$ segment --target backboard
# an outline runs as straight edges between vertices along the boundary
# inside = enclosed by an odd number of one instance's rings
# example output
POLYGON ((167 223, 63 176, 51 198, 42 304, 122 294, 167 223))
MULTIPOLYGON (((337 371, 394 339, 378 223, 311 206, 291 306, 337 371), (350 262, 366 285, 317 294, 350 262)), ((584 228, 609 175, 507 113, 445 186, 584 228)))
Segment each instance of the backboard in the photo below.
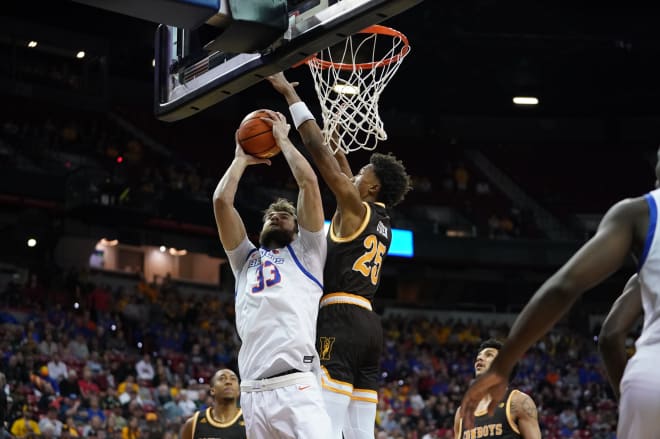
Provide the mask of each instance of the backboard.
POLYGON ((281 8, 283 17, 278 17, 280 9, 270 12, 266 25, 257 24, 241 21, 239 26, 231 21, 238 22, 235 11, 221 10, 202 25, 192 29, 162 24, 158 27, 156 35, 154 112, 157 118, 164 121, 175 121, 189 117, 248 88, 271 74, 288 69, 321 50, 343 41, 349 36, 371 25, 380 23, 422 2, 424 0, 286 0, 285 8, 281 8))

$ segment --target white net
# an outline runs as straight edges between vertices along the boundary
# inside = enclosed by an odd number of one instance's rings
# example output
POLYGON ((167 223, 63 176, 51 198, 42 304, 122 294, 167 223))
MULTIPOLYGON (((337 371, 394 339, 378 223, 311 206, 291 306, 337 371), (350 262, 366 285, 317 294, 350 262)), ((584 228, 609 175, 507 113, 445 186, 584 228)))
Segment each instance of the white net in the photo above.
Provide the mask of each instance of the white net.
POLYGON ((315 87, 321 106, 325 141, 335 153, 339 148, 346 154, 359 149, 374 150, 379 142, 388 138, 383 122, 379 114, 379 100, 383 91, 398 69, 410 49, 407 39, 404 35, 393 29, 378 25, 374 25, 346 39, 344 43, 323 50, 307 62, 315 82, 315 87))

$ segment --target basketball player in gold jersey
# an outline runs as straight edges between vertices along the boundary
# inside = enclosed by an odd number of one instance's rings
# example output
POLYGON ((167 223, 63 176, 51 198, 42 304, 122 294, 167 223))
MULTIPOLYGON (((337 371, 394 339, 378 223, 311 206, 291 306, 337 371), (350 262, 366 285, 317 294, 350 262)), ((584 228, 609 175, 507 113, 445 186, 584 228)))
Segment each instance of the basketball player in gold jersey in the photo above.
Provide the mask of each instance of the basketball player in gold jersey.
POLYGON ((411 180, 402 162, 390 154, 372 153, 368 163, 354 176, 343 153, 333 154, 324 142, 323 135, 312 114, 295 90, 296 82, 290 83, 281 72, 266 78, 285 99, 295 125, 321 176, 335 196, 336 207, 327 237, 327 256, 324 272, 324 289, 317 321, 317 348, 321 362, 323 395, 326 409, 332 421, 331 438, 339 439, 373 439, 380 374, 380 359, 383 343, 383 332, 380 317, 373 309, 372 304, 380 283, 382 267, 391 243, 392 233, 389 209, 401 202, 411 187, 411 180))
POLYGON ((196 411, 183 425, 180 435, 181 439, 246 439, 246 431, 241 409, 237 406, 240 394, 238 377, 234 372, 228 369, 221 369, 216 372, 211 379, 209 393, 214 398, 214 404, 203 411, 196 411))
MULTIPOLYGON (((482 399, 475 410, 475 426, 469 430, 463 429, 461 407, 457 409, 455 416, 454 427, 455 439, 490 438, 513 439, 517 438, 530 439, 541 439, 541 434, 536 405, 532 398, 526 394, 516 389, 508 388, 503 398, 498 404, 492 416, 487 414, 487 409, 490 402, 490 397, 482 399)), ((495 339, 489 339, 481 343, 475 362, 475 376, 478 377, 489 369, 492 362, 497 355, 503 343, 495 339)), ((511 376, 515 376, 515 368, 511 376)))

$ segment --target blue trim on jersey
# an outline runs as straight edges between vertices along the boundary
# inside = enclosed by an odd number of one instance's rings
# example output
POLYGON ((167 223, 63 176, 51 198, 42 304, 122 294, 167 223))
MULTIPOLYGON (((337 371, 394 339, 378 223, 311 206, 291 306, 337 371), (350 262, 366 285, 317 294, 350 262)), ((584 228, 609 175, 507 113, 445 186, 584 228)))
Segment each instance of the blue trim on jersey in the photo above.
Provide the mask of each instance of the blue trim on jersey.
POLYGON ((288 243, 287 248, 292 256, 293 259, 296 264, 304 274, 314 282, 323 290, 323 285, 310 273, 304 268, 298 259, 292 247, 288 243))
MULTIPOLYGON (((249 259, 252 254, 253 253, 259 249, 257 248, 253 248, 248 254, 245 259, 245 263, 249 259)), ((238 294, 238 289, 237 284, 239 283, 236 283, 235 296, 234 295, 235 300, 238 294)))
POLYGON ((650 250, 651 245, 653 241, 656 229, 657 219, 657 206, 655 200, 652 195, 646 193, 645 198, 649 208, 649 228, 646 237, 643 251, 638 267, 638 271, 640 271, 647 257, 650 250))
POLYGON ((250 258, 251 254, 258 250, 258 248, 253 248, 248 254, 245 259, 246 262, 249 258, 250 258))

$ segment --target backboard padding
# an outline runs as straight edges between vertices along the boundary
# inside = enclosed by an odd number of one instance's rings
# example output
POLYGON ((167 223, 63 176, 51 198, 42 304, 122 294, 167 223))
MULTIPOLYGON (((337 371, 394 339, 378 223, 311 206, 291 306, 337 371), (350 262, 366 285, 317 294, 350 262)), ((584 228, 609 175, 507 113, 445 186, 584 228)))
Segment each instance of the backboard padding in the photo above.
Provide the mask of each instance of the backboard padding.
POLYGON ((156 43, 155 94, 154 112, 157 118, 164 121, 175 121, 189 117, 240 92, 264 79, 268 75, 285 70, 323 49, 342 41, 347 37, 372 24, 378 24, 422 2, 424 0, 343 0, 324 8, 302 12, 298 17, 290 16, 290 28, 275 45, 260 53, 224 54, 220 52, 213 52, 203 57, 191 60, 183 59, 187 64, 182 68, 181 46, 185 46, 186 32, 190 38, 190 31, 162 25, 157 28, 156 43), (178 69, 171 68, 178 61, 178 69))

